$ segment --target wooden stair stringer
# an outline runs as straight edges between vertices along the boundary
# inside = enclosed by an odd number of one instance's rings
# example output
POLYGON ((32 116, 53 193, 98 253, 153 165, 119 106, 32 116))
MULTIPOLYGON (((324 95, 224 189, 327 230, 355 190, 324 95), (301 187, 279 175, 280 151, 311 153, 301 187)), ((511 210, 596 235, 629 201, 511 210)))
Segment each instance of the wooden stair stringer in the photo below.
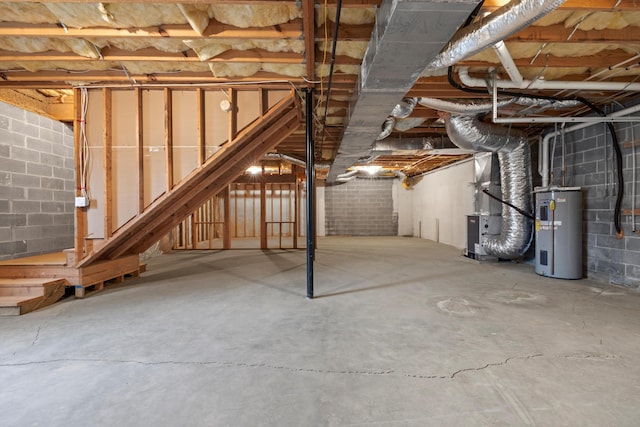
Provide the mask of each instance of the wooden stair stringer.
POLYGON ((90 253, 77 263, 77 267, 83 267, 99 261, 115 259, 124 255, 141 253, 165 235, 208 199, 223 189, 244 172, 246 168, 276 146, 299 127, 301 121, 296 94, 292 91, 290 95, 279 102, 258 119, 239 132, 236 138, 221 149, 170 191, 158 199, 142 213, 119 229, 101 246, 90 253))

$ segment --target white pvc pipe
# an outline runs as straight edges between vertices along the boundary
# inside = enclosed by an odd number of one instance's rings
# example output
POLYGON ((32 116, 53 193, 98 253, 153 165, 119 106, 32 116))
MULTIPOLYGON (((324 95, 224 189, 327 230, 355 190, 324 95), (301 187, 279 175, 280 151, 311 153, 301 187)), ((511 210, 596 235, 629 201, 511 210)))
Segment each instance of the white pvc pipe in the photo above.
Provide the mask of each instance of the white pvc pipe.
MULTIPOLYGON (((546 89, 569 90, 573 89, 580 90, 596 90, 619 91, 640 91, 640 83, 614 82, 567 81, 550 81, 538 79, 534 81, 528 80, 524 80, 520 83, 507 80, 496 79, 492 82, 499 88, 504 89, 546 89)), ((487 87, 485 80, 469 76, 467 67, 460 67, 458 71, 460 80, 464 85, 472 87, 487 87)))
MULTIPOLYGON (((551 132, 545 135, 539 147, 543 154, 541 155, 543 164, 542 167, 542 187, 549 187, 549 161, 550 157, 549 150, 549 140, 554 137, 561 134, 561 132, 571 132, 585 128, 593 125, 597 123, 581 123, 562 130, 551 132)), ((620 117, 635 113, 640 111, 640 104, 608 114, 607 117, 620 117)))
POLYGON ((508 75, 512 82, 516 84, 521 85, 523 81, 523 77, 519 71, 505 43, 501 40, 493 46, 494 51, 498 57, 508 75))

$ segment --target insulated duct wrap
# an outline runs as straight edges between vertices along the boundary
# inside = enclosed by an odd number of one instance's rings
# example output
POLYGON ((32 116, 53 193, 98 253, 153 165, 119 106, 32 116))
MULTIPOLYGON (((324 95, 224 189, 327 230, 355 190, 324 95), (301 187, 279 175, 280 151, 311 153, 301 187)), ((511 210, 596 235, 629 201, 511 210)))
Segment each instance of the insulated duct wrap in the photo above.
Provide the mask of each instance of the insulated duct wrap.
MULTIPOLYGON (((452 142, 461 148, 485 151, 497 152, 500 166, 500 173, 502 200, 529 214, 533 211, 532 206, 531 158, 529 145, 524 133, 503 127, 482 122, 474 116, 445 114, 444 117, 446 130, 452 142)), ((508 205, 503 203, 502 212, 502 228, 499 236, 488 238, 484 245, 486 252, 499 258, 512 259, 521 256, 528 250, 532 235, 532 220, 508 205)))
POLYGON ((485 18, 459 30, 452 40, 443 50, 426 68, 432 70, 449 67, 473 55, 519 31, 563 4, 567 0, 513 0, 500 8, 485 18))
POLYGON ((407 155, 411 154, 416 155, 422 154, 434 148, 433 140, 430 138, 414 138, 410 139, 401 139, 378 141, 373 145, 372 150, 373 154, 398 155, 407 155))
MULTIPOLYGON (((500 167, 500 175, 502 199, 516 206, 525 212, 529 213, 533 212, 531 196, 532 185, 531 178, 531 163, 530 148, 527 141, 521 141, 516 147, 509 151, 499 151, 498 156, 500 167)), ((502 204, 502 228, 499 236, 488 238, 483 245, 487 253, 500 258, 512 259, 523 255, 528 249, 532 238, 533 224, 531 219, 523 215, 508 205, 502 204)))
POLYGON ((388 137, 392 132, 394 128, 396 120, 394 117, 388 117, 383 123, 381 133, 377 136, 375 140, 378 141, 382 140, 388 137))
MULTIPOLYGON (((452 102, 434 98, 420 97, 422 98, 418 98, 418 103, 423 106, 446 112, 458 114, 473 115, 484 113, 492 110, 492 103, 482 101, 478 102, 474 101, 460 102, 452 102)), ((513 103, 513 98, 502 100, 500 100, 496 103, 499 108, 513 103)))
POLYGON ((391 115, 396 118, 407 118, 413 111, 417 103, 417 98, 405 97, 402 101, 393 108, 391 115))

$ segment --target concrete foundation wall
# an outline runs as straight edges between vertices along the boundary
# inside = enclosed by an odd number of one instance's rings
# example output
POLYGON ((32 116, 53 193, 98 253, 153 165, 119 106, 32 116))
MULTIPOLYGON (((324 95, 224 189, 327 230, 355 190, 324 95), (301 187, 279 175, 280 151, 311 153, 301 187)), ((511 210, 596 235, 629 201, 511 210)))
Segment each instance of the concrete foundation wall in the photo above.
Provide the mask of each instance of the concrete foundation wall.
MULTIPOLYGON (((603 123, 565 135, 565 161, 564 186, 581 186, 583 191, 583 269, 586 276, 601 282, 636 287, 640 286, 640 234, 633 232, 632 216, 622 215, 624 235, 622 239, 617 239, 614 224, 614 210, 617 192, 616 173, 611 137, 603 123)), ((623 171, 625 182, 622 209, 632 208, 633 172, 633 148, 624 148, 625 142, 640 141, 640 123, 636 123, 633 129, 631 123, 614 123, 623 155, 623 171)), ((563 186, 562 155, 562 138, 558 136, 554 157, 552 185, 563 186)), ((636 163, 636 188, 635 207, 640 209, 640 144, 636 143, 635 151, 636 163)), ((640 216, 636 216, 636 230, 640 230, 640 216)))
POLYGON ((3 260, 55 251, 73 247, 74 225, 74 190, 75 186, 73 154, 73 130, 64 124, 23 110, 13 106, 0 102, 0 260, 3 260))
POLYGON ((474 190, 471 184, 474 179, 474 163, 471 159, 448 167, 425 174, 420 182, 415 185, 412 191, 413 195, 413 235, 453 246, 462 249, 466 246, 467 231, 466 226, 466 216, 474 212, 474 190))
POLYGON ((395 180, 391 179, 355 179, 344 184, 325 187, 325 231, 327 236, 338 235, 365 236, 395 236, 398 232, 398 221, 397 214, 394 210, 393 192, 392 188, 395 180))

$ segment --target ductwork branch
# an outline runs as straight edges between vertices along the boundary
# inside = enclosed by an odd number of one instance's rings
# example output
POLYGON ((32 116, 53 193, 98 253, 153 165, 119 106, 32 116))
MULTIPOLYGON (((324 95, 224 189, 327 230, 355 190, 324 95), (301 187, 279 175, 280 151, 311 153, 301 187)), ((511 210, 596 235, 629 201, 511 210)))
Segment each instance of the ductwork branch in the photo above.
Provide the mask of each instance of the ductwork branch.
POLYGON ((393 117, 388 117, 383 123, 381 133, 376 137, 376 141, 380 141, 388 137, 392 132, 395 125, 396 119, 393 117))
POLYGON ((391 114, 392 117, 403 119, 408 117, 413 111, 417 103, 417 98, 411 97, 404 97, 402 101, 395 106, 392 111, 391 114))
POLYGON ((459 30, 442 52, 425 68, 428 70, 435 70, 451 66, 487 48, 521 30, 563 4, 567 0, 514 0, 497 9, 485 18, 459 30))
POLYGON ((498 153, 500 168, 500 173, 502 200, 506 202, 502 208, 502 228, 499 236, 488 238, 483 245, 487 253, 499 258, 510 259, 516 258, 522 255, 528 250, 532 236, 532 222, 530 218, 522 214, 508 204, 515 206, 521 211, 528 213, 532 213, 532 200, 531 161, 530 148, 526 135, 522 132, 496 125, 485 123, 470 115, 453 115, 449 113, 439 113, 445 122, 445 126, 450 139, 457 147, 479 151, 488 151, 498 153))

